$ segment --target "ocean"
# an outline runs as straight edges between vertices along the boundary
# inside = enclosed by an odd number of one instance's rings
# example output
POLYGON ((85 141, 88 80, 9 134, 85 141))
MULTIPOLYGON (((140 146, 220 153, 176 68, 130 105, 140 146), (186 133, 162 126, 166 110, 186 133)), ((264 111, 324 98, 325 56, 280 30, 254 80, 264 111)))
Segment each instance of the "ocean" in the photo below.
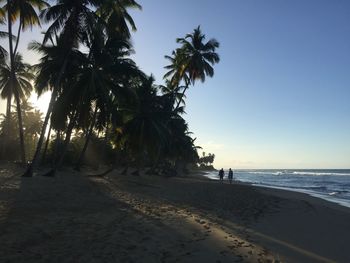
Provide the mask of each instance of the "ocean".
MULTIPOLYGON (((282 169, 276 170, 267 170, 234 170, 234 178, 239 181, 251 184, 257 186, 282 189, 305 193, 315 197, 321 198, 350 208, 350 170, 346 169, 315 170, 311 169, 303 170, 282 169)), ((211 179, 218 179, 218 172, 209 172, 205 175, 211 179)), ((228 171, 225 170, 225 179, 227 179, 228 171)))

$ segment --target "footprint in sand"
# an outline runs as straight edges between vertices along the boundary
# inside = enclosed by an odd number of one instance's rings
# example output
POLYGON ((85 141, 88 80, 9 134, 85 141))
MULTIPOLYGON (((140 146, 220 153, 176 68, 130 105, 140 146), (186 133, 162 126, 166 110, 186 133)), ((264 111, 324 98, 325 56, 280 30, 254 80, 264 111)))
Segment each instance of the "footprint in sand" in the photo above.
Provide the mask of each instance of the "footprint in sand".
POLYGON ((226 246, 230 249, 233 250, 237 247, 236 246, 232 246, 234 245, 230 246, 226 246))

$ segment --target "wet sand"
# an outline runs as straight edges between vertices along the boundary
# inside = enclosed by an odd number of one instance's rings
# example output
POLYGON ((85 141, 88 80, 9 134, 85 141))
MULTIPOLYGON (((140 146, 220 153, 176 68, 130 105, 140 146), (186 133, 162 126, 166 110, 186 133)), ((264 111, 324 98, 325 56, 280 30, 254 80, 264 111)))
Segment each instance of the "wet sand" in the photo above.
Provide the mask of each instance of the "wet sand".
POLYGON ((188 178, 164 178, 152 176, 124 176, 115 171, 104 177, 87 176, 91 173, 78 173, 68 170, 61 172, 54 178, 36 176, 32 178, 20 178, 20 169, 12 167, 0 170, 0 262, 350 262, 348 250, 350 223, 350 210, 307 195, 280 190, 259 188, 239 184, 229 185, 207 180, 199 176, 188 178))

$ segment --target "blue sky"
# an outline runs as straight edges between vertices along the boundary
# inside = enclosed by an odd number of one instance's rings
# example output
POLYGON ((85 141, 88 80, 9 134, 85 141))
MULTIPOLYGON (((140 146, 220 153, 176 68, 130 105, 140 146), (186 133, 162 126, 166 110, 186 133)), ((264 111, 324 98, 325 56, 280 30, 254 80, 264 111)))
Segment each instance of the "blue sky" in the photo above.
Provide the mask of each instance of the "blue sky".
MULTIPOLYGON (((223 1, 149 0, 140 2, 144 10, 131 12, 139 30, 134 35, 133 40, 136 53, 134 57, 140 67, 147 73, 153 73, 158 83, 162 83, 163 67, 168 63, 163 57, 177 47, 175 39, 192 31, 199 24, 208 38, 215 37, 221 44, 219 51, 221 61, 215 68, 215 76, 203 84, 199 82, 187 92, 186 117, 199 145, 203 146, 203 151, 216 153, 215 167, 230 168, 350 168, 350 2, 337 0, 273 0, 257 1, 243 0, 223 1)), ((25 40, 40 38, 39 30, 25 34, 25 40)), ((27 52, 24 57, 30 62, 36 61, 35 55, 27 52)), ((26 42, 20 47, 25 50, 26 42)))

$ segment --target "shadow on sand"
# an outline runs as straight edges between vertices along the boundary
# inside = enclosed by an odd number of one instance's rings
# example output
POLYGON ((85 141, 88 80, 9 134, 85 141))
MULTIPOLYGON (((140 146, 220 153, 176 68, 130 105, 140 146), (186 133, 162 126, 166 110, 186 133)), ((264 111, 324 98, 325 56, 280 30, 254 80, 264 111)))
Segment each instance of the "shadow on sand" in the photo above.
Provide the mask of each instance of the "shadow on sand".
POLYGON ((155 217, 151 214, 134 208, 109 191, 108 185, 91 179, 78 173, 59 173, 57 177, 51 178, 36 176, 32 178, 22 178, 13 172, 2 183, 1 189, 0 256, 2 262, 172 262, 176 261, 189 262, 200 258, 200 251, 204 251, 209 260, 225 262, 237 258, 233 255, 222 255, 215 245, 205 243, 193 245, 194 239, 199 237, 203 231, 199 231, 197 227, 189 223, 182 224, 182 228, 173 228, 171 224, 164 224, 161 217, 155 217))

